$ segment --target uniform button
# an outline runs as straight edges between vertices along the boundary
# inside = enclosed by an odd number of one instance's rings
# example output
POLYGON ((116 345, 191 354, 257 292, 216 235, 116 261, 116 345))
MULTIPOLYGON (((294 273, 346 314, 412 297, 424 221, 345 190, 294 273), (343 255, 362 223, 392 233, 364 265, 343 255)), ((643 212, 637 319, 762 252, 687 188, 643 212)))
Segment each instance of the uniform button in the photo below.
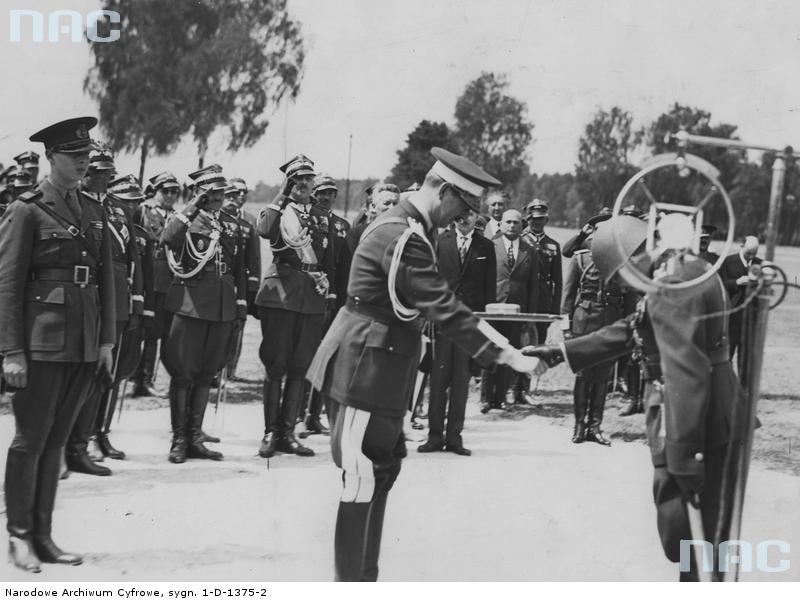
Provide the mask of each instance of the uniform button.
POLYGON ((694 459, 698 462, 702 462, 704 459, 704 457, 702 453, 699 452, 695 454, 694 459))
POLYGON ((394 351, 394 349, 391 345, 389 348, 389 351, 394 351))
POLYGON ((57 237, 57 233, 53 233, 52 232, 51 237, 55 238, 57 237))
POLYGON ((82 251, 81 254, 82 257, 86 257, 87 256, 87 252, 86 251, 82 251))

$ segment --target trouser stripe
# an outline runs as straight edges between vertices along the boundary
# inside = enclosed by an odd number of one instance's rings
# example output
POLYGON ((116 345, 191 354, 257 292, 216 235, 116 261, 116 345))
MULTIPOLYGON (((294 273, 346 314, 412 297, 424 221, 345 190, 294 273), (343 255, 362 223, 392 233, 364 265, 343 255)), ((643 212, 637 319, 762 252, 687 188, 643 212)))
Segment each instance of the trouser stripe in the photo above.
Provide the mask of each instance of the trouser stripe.
POLYGON ((343 407, 345 413, 341 438, 341 466, 344 472, 343 478, 344 484, 341 500, 343 502, 370 502, 374 493, 375 483, 373 464, 363 453, 362 448, 365 432, 371 416, 369 412, 351 407, 343 407))

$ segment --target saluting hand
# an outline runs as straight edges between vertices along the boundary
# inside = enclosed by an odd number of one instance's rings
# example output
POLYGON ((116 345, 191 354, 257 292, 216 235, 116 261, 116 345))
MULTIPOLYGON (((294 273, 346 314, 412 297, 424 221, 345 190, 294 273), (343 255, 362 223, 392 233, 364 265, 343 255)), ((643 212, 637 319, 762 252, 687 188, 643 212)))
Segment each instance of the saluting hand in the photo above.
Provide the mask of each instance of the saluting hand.
POLYGON ((3 358, 3 376, 7 384, 12 387, 19 389, 24 389, 27 385, 27 359, 24 352, 18 352, 18 353, 7 355, 3 358))

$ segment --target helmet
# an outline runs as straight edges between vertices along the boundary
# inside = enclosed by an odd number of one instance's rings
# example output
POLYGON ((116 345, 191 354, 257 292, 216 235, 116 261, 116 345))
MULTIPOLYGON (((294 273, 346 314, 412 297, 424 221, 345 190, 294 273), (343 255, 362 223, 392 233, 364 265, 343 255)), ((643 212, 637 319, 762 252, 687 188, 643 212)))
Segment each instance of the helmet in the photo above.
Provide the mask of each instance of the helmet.
POLYGON ((647 235, 647 224, 641 220, 632 216, 618 215, 598 225, 591 246, 592 257, 599 270, 604 282, 608 282, 629 260, 636 253, 637 249, 645 243, 647 235))

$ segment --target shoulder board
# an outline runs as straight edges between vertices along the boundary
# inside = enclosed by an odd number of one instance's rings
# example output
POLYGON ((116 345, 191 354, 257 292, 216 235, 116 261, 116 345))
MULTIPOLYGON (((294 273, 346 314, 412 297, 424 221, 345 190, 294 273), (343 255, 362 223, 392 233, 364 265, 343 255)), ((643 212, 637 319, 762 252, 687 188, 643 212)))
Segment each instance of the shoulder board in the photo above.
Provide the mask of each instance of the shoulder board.
POLYGON ((24 202, 31 202, 40 198, 43 196, 43 192, 39 189, 35 190, 28 191, 18 196, 16 200, 20 200, 24 202))

